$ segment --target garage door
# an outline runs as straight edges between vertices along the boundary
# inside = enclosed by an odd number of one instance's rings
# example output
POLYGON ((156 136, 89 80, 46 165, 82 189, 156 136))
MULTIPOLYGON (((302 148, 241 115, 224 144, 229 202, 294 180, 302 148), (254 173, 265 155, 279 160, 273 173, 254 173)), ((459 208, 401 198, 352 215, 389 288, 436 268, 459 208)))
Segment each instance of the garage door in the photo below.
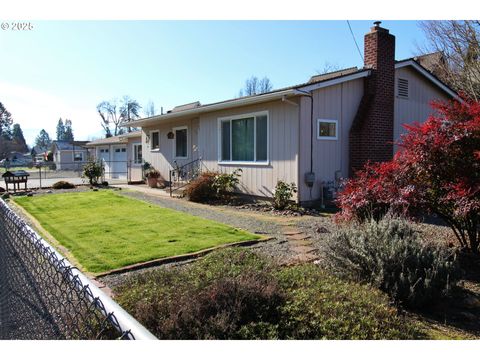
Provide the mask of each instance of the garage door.
POLYGON ((111 175, 111 177, 117 179, 126 179, 127 177, 127 156, 126 147, 117 147, 113 149, 112 177, 111 175))

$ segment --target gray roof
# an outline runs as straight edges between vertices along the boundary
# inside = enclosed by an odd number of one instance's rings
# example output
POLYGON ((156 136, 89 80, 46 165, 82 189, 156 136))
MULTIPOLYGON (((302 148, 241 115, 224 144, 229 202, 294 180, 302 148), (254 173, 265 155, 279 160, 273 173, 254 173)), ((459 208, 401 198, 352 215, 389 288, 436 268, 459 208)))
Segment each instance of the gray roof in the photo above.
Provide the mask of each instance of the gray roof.
POLYGON ((89 147, 103 145, 116 144, 120 144, 127 143, 129 138, 141 137, 141 131, 134 131, 132 132, 106 138, 94 140, 90 142, 89 142, 85 145, 89 147))
POLYGON ((53 141, 52 144, 52 148, 55 146, 58 150, 62 151, 71 150, 86 150, 85 145, 89 142, 87 141, 75 141, 71 142, 67 141, 53 141))
POLYGON ((354 73, 358 71, 358 67, 350 67, 352 68, 348 68, 334 71, 322 74, 312 76, 309 81, 311 83, 332 79, 337 77, 354 73))

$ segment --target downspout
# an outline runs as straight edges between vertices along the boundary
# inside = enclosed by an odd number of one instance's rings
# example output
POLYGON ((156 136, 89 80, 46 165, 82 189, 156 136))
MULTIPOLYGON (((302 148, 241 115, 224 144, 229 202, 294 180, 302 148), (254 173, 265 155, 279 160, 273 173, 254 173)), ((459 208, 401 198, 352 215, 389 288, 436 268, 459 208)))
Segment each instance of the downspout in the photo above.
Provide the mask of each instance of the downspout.
MULTIPOLYGON (((313 171, 313 138, 314 134, 313 113, 313 97, 311 93, 297 89, 294 90, 299 93, 310 98, 310 171, 307 173, 305 173, 305 181, 306 185, 310 188, 310 200, 312 200, 312 189, 315 182, 315 174, 313 171)), ((323 202, 323 196, 322 197, 322 204, 323 202)), ((323 195, 323 190, 321 194, 323 195)))

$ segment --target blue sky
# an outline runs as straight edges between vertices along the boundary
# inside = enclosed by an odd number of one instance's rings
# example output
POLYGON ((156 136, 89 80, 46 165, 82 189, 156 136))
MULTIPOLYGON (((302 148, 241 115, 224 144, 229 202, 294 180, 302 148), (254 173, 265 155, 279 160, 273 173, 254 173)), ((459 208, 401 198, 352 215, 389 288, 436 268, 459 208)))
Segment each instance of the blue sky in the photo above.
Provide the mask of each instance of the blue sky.
MULTIPOLYGON (((362 61, 355 46, 346 21, 323 21, 32 21, 33 30, 20 32, 0 31, 0 47, 2 54, 0 58, 0 100, 22 126, 28 143, 32 144, 40 129, 45 128, 53 138, 58 117, 72 119, 76 139, 90 139, 102 136, 99 117, 95 109, 99 102, 128 95, 143 105, 152 100, 159 110, 161 105, 166 110, 177 105, 198 100, 203 104, 235 97, 247 78, 252 75, 269 77, 275 88, 302 83, 329 64, 341 67, 362 66, 362 61)), ((417 21, 383 21, 382 26, 388 28, 396 37, 396 59, 403 59, 417 54, 416 44, 423 44, 424 38, 417 21)), ((350 22, 360 48, 363 52, 363 37, 372 25, 371 20, 350 22)))

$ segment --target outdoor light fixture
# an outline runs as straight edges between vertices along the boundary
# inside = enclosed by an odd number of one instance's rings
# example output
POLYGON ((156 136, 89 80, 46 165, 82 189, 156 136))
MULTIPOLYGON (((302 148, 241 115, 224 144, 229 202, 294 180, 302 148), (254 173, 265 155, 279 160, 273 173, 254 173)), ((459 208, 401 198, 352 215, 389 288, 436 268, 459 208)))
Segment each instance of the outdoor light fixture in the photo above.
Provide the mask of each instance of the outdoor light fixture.
POLYGON ((148 144, 150 141, 150 135, 146 135, 146 143, 148 144))
POLYGON ((174 134, 171 130, 169 133, 168 131, 167 138, 170 139, 174 139, 174 134))

